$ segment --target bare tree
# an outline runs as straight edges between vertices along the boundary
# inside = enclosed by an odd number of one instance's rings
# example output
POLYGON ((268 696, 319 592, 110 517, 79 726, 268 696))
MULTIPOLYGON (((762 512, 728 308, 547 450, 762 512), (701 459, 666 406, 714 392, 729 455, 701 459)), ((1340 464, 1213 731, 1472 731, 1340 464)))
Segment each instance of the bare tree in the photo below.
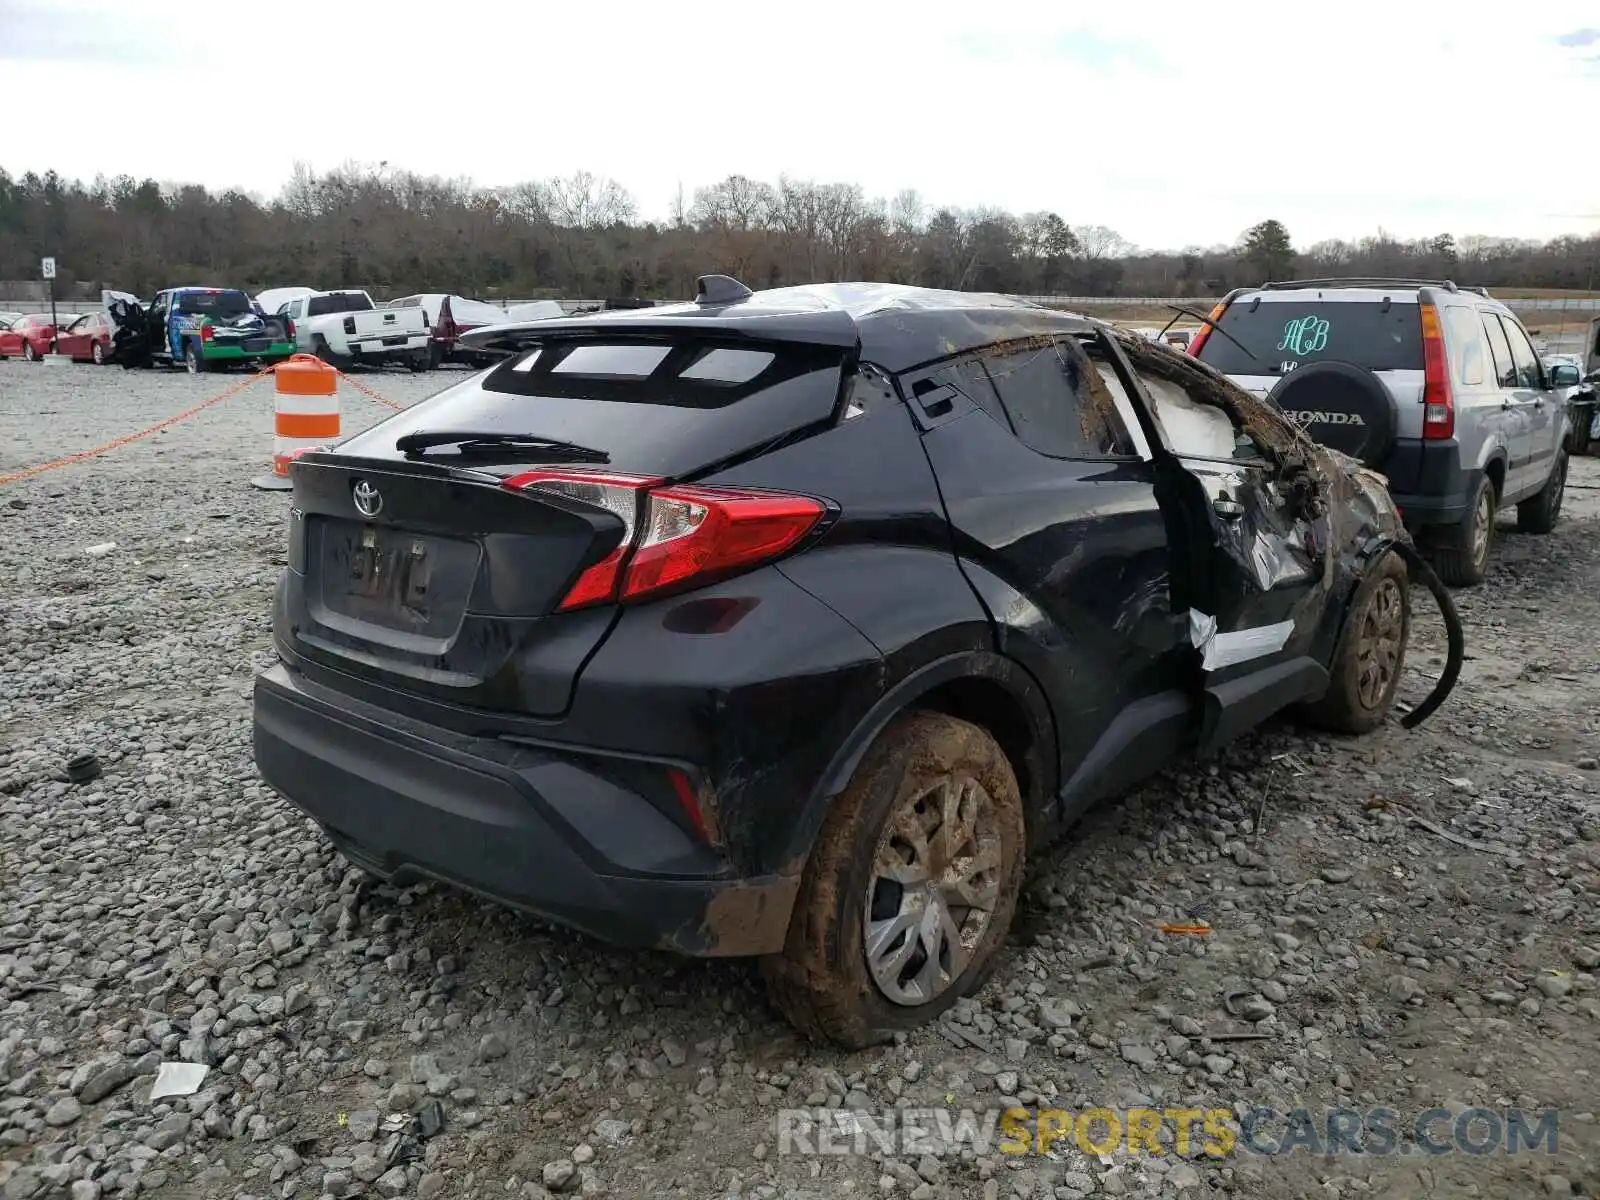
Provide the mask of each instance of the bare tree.
POLYGON ((717 229, 743 232, 763 228, 769 223, 776 195, 770 185, 736 174, 706 188, 697 189, 689 215, 690 222, 702 230, 717 229))
POLYGON ((1076 239, 1082 256, 1091 260, 1097 260, 1122 257, 1132 251, 1133 245, 1115 231, 1105 226, 1089 225, 1074 228, 1072 232, 1076 239))
POLYGON ((549 213, 555 225, 571 229, 594 230, 633 221, 638 207, 629 192, 613 179, 599 177, 587 171, 580 170, 570 177, 549 179, 544 184, 549 213))

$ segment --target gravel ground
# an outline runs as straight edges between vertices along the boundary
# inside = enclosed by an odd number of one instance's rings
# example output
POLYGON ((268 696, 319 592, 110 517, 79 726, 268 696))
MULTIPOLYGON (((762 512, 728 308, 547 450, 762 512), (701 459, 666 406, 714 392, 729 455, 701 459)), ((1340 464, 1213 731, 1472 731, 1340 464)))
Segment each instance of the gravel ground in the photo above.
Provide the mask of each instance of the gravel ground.
MULTIPOLYGON (((1020 927, 993 984, 942 1025, 874 1053, 844 1055, 798 1043, 768 1010, 747 966, 618 953, 444 888, 373 889, 256 779, 250 756, 250 679, 269 659, 268 596, 281 561, 286 499, 248 488, 270 452, 270 384, 258 385, 148 439, 0 489, 0 1196, 29 1197, 628 1196, 1190 1197, 1517 1196, 1600 1193, 1600 796, 1595 777, 1600 465, 1575 463, 1568 518, 1548 539, 1505 533, 1489 585, 1459 595, 1471 657, 1456 696, 1424 729, 1334 740, 1276 723, 1209 763, 1172 773, 1090 817, 1057 853, 1034 864, 1020 927), (1391 1109, 1560 1108, 1556 1154, 1200 1154, 1086 1154, 1062 1141, 1048 1154, 783 1155, 774 1126, 780 1108, 989 1108, 1005 1105, 1391 1109), (150 1101, 158 1063, 209 1064, 198 1094, 150 1101), (444 1125, 413 1137, 388 1118, 422 1108, 444 1125), (63 764, 92 750, 104 775, 74 786, 63 764), (1163 920, 1211 924, 1211 937, 1161 934, 1163 920)), ((216 377, 0 362, 0 473, 84 450, 167 417, 220 390, 216 377)), ((1420 699, 1443 656, 1432 610, 1419 618, 1406 694, 1420 699)), ((450 380, 397 373, 364 378, 393 401, 411 403, 450 380)), ((347 429, 375 421, 385 410, 344 388, 347 429)))

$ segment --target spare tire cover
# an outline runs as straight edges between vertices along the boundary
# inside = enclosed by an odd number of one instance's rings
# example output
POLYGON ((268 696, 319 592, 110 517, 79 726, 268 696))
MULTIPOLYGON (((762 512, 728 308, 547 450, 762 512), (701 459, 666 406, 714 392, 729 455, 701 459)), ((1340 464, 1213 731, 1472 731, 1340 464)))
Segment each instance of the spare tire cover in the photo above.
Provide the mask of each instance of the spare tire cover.
POLYGON ((1383 463, 1393 446, 1397 420, 1394 402, 1384 383, 1371 370, 1353 363, 1331 359, 1302 365, 1281 378, 1267 398, 1314 440, 1377 469, 1383 463))

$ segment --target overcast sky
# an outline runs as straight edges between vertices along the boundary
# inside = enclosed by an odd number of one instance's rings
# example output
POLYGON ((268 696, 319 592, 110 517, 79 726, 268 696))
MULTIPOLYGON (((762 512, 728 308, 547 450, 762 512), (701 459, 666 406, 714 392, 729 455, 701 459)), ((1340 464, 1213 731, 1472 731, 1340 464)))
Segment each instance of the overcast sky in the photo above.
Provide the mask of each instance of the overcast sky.
POLYGON ((157 0, 0 0, 0 88, 11 114, 0 126, 0 168, 87 178, 118 173, 275 195, 299 160, 321 170, 352 159, 495 185, 588 169, 624 183, 648 217, 665 217, 674 196, 730 174, 857 182, 876 197, 915 187, 930 204, 1055 211, 1072 225, 1105 224, 1144 248, 1228 242, 1266 216, 1284 221, 1298 247, 1329 236, 1475 234, 1545 238, 1600 230, 1600 4, 1592 0, 1530 0, 1497 6, 1356 0, 1101 3, 1053 2, 666 0, 509 0, 187 4, 157 0))

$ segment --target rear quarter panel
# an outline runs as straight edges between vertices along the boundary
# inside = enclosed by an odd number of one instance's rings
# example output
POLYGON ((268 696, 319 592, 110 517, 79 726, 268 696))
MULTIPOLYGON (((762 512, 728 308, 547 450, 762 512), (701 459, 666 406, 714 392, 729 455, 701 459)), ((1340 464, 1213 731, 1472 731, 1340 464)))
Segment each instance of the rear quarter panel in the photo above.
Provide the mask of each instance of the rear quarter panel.
POLYGON ((935 480, 912 419, 899 398, 885 391, 868 396, 865 413, 821 434, 705 478, 707 484, 777 488, 821 496, 839 505, 840 517, 820 542, 780 563, 780 570, 863 632, 884 655, 889 686, 932 659, 961 650, 993 648, 988 616, 958 567, 935 480))
POLYGON ((1493 459, 1509 459, 1515 414, 1505 409, 1487 339, 1482 335, 1482 318, 1476 305, 1468 303, 1441 303, 1441 322, 1451 374, 1451 391, 1456 410, 1455 438, 1460 449, 1461 465, 1469 471, 1484 471, 1493 459))

